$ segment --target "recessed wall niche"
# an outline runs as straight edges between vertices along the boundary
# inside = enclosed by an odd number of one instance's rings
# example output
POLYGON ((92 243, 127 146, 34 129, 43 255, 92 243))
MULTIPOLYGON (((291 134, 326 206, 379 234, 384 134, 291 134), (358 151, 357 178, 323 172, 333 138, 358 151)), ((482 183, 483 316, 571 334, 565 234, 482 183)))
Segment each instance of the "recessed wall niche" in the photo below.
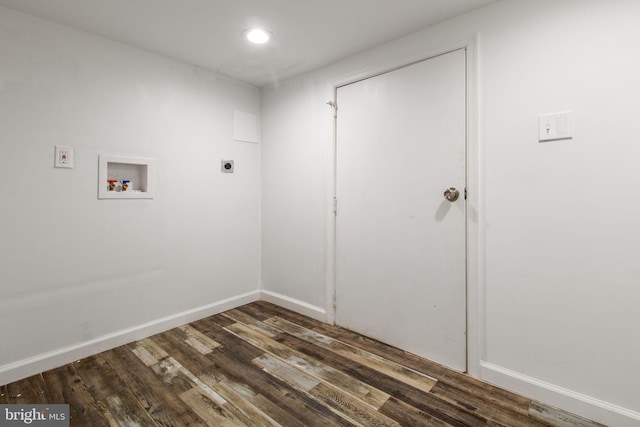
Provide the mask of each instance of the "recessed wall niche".
POLYGON ((98 193, 98 199, 150 199, 154 198, 154 183, 155 179, 153 158, 129 157, 109 155, 99 155, 99 162, 98 193))

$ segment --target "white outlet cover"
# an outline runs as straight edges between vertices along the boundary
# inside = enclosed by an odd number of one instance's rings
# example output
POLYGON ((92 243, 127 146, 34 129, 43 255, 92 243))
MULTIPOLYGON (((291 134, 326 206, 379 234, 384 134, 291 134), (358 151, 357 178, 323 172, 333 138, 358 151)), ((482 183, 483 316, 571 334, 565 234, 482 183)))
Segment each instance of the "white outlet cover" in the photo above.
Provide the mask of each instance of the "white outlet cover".
POLYGON ((221 171, 224 173, 234 173, 234 160, 222 160, 221 163, 221 171))
POLYGON ((539 116, 539 142, 568 139, 573 139, 573 113, 569 111, 549 114, 543 114, 539 116))
POLYGON ((71 168, 71 169, 75 167, 75 161, 74 148, 70 146, 55 146, 55 156, 54 167, 57 168, 71 168))

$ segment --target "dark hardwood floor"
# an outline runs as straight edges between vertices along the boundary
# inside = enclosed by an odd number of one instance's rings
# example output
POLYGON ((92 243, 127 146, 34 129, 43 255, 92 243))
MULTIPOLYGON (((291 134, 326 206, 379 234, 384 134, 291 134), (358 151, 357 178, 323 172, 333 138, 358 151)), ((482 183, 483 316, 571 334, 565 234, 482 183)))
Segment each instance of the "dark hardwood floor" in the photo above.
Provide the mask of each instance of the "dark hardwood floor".
POLYGON ((317 426, 560 426, 593 426, 598 425, 484 383, 431 362, 341 328, 327 325, 265 302, 257 302, 129 344, 23 380, 0 387, 0 403, 70 403, 71 426, 317 426))

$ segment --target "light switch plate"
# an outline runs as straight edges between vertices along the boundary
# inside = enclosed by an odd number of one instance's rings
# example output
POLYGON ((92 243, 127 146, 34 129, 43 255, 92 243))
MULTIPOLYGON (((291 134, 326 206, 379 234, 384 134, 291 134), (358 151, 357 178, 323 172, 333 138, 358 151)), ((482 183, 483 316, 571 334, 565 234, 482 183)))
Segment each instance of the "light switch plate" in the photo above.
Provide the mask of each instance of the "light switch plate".
POLYGON ((562 113, 544 114, 539 116, 539 141, 541 142, 555 140, 569 139, 573 138, 573 114, 571 111, 561 112, 562 113))
POLYGON ((70 146, 55 146, 55 157, 54 168, 75 168, 75 163, 74 148, 70 146))

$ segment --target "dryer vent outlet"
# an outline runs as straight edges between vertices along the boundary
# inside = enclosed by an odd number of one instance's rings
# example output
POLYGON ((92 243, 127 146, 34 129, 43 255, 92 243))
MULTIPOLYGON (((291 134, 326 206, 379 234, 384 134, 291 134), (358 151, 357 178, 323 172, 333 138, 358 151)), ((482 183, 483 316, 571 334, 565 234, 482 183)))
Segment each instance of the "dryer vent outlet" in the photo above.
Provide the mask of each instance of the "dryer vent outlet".
POLYGON ((234 171, 234 160, 222 160, 221 167, 221 171, 224 173, 233 173, 234 171))

